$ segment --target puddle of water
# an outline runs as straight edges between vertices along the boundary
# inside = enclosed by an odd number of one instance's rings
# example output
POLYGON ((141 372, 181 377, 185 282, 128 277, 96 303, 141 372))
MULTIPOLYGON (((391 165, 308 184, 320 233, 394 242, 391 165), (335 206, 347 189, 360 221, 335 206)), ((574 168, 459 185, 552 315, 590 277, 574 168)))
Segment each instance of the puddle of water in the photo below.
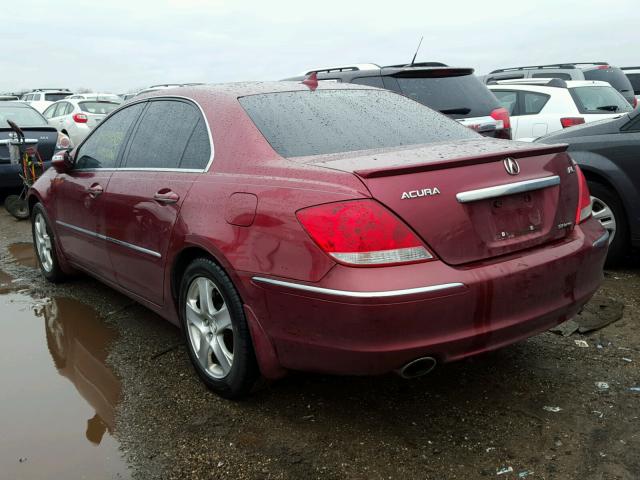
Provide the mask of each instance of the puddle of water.
POLYGON ((34 268, 38 268, 38 262, 37 264, 36 253, 33 244, 28 242, 18 242, 20 243, 15 243, 8 246, 8 249, 10 253, 19 264, 30 267, 34 268))
POLYGON ((51 478, 77 479, 130 478, 130 473, 113 436, 115 409, 122 389, 119 380, 106 364, 109 344, 115 339, 116 333, 104 324, 91 307, 69 298, 36 300, 24 294, 15 292, 0 295, 0 351, 3 359, 0 363, 0 427, 0 462, 4 478, 46 479, 51 478))

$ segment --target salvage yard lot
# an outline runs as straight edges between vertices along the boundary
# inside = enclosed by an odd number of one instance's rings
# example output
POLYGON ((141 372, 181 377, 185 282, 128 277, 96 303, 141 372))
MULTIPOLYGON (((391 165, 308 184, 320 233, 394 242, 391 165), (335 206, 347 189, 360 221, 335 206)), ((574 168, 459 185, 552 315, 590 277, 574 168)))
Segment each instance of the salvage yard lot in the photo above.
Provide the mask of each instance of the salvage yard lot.
MULTIPOLYGON (((27 324, 39 333, 25 344, 52 354, 43 372, 59 373, 72 381, 64 383, 65 395, 83 399, 88 412, 75 423, 43 422, 36 433, 17 423, 8 436, 5 427, 2 434, 13 446, 8 452, 0 440, 0 463, 11 478, 46 478, 50 460, 39 438, 51 435, 61 438, 56 464, 61 478, 79 478, 80 472, 90 471, 92 478, 239 478, 474 479, 479 478, 640 479, 640 390, 640 317, 640 258, 630 259, 627 268, 607 271, 594 311, 608 311, 612 302, 625 304, 622 319, 589 334, 561 335, 546 333, 493 353, 436 368, 430 375, 409 382, 394 376, 359 378, 296 374, 261 389, 245 401, 233 403, 210 393, 192 372, 178 329, 123 296, 85 276, 56 287, 45 282, 32 264, 30 223, 16 221, 2 210, 0 217, 0 314, 0 335, 5 343, 23 337, 27 324), (83 370, 87 363, 67 356, 61 364, 54 336, 62 324, 64 344, 80 345, 95 366, 83 370), (79 333, 85 328, 101 338, 88 341, 79 333), (77 445, 99 445, 85 455, 77 445)), ((35 397, 47 398, 46 419, 63 416, 55 410, 57 390, 50 390, 46 379, 16 388, 16 368, 4 361, 0 366, 0 380, 16 394, 1 393, 0 426, 19 415, 38 417, 43 408, 29 402, 35 397)))

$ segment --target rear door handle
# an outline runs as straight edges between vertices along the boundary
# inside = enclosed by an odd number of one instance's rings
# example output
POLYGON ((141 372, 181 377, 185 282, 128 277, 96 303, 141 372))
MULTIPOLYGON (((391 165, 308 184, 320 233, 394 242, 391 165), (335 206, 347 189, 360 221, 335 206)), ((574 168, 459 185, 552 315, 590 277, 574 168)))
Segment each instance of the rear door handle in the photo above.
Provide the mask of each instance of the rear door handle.
POLYGON ((92 184, 87 190, 88 194, 93 198, 95 198, 103 193, 103 187, 99 184, 92 184))
POLYGON ((157 202, 163 204, 173 204, 178 202, 180 198, 178 194, 170 190, 166 189, 162 189, 155 193, 153 198, 157 202))

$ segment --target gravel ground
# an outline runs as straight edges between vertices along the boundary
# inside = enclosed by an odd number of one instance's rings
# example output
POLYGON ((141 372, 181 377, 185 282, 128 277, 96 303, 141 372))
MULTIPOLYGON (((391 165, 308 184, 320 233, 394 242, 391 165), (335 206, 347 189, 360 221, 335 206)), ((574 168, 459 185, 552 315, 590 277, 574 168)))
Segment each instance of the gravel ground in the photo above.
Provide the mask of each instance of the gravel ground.
POLYGON ((608 271, 598 299, 602 302, 613 300, 624 303, 624 314, 621 320, 590 334, 557 335, 549 332, 493 353, 442 366, 426 377, 407 382, 393 375, 368 378, 354 378, 295 374, 261 389, 249 399, 236 403, 223 400, 208 392, 196 378, 176 328, 125 297, 85 276, 58 287, 45 283, 36 270, 15 259, 8 250, 14 243, 30 241, 30 224, 13 220, 3 210, 0 214, 0 270, 14 279, 13 288, 26 288, 33 297, 72 297, 92 306, 120 335, 111 345, 108 362, 123 384, 114 430, 133 478, 324 479, 465 479, 487 478, 604 479, 640 479, 640 393, 629 389, 640 386, 640 258, 631 259, 627 268, 608 271), (608 389, 599 388, 595 382, 607 382, 608 389), (585 340, 587 347, 577 345, 576 340, 585 340))

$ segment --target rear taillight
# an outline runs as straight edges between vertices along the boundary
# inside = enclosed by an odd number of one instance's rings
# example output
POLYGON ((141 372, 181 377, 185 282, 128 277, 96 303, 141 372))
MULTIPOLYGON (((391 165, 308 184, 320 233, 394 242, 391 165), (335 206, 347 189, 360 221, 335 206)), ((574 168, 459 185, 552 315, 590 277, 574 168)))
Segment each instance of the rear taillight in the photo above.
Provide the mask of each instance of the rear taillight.
POLYGON ((507 109, 503 108, 497 108, 490 113, 491 117, 497 121, 502 121, 502 126, 498 125, 497 128, 510 129, 510 115, 507 109))
POLYGON ((573 126, 585 123, 585 119, 582 117, 564 117, 559 119, 563 128, 567 128, 573 126))
POLYGON ((298 219, 307 232, 320 248, 338 262, 354 266, 371 266, 421 262, 433 259, 433 257, 418 238, 403 222, 374 200, 365 199, 325 204, 307 208, 297 212, 298 219))
POLYGON ((591 216, 592 212, 591 200, 588 185, 585 177, 578 165, 574 163, 574 167, 577 175, 578 183, 578 195, 579 199, 576 214, 575 224, 577 225, 586 220, 591 216))
POLYGON ((634 96, 633 103, 633 108, 637 108, 638 106, 638 101, 637 97, 634 96))
POLYGON ((81 113, 77 113, 72 116, 73 120, 77 123, 87 123, 88 119, 87 115, 81 113))
POLYGON ((65 150, 71 147, 72 145, 70 138, 66 135, 62 133, 58 133, 57 136, 56 146, 56 150, 65 150))

